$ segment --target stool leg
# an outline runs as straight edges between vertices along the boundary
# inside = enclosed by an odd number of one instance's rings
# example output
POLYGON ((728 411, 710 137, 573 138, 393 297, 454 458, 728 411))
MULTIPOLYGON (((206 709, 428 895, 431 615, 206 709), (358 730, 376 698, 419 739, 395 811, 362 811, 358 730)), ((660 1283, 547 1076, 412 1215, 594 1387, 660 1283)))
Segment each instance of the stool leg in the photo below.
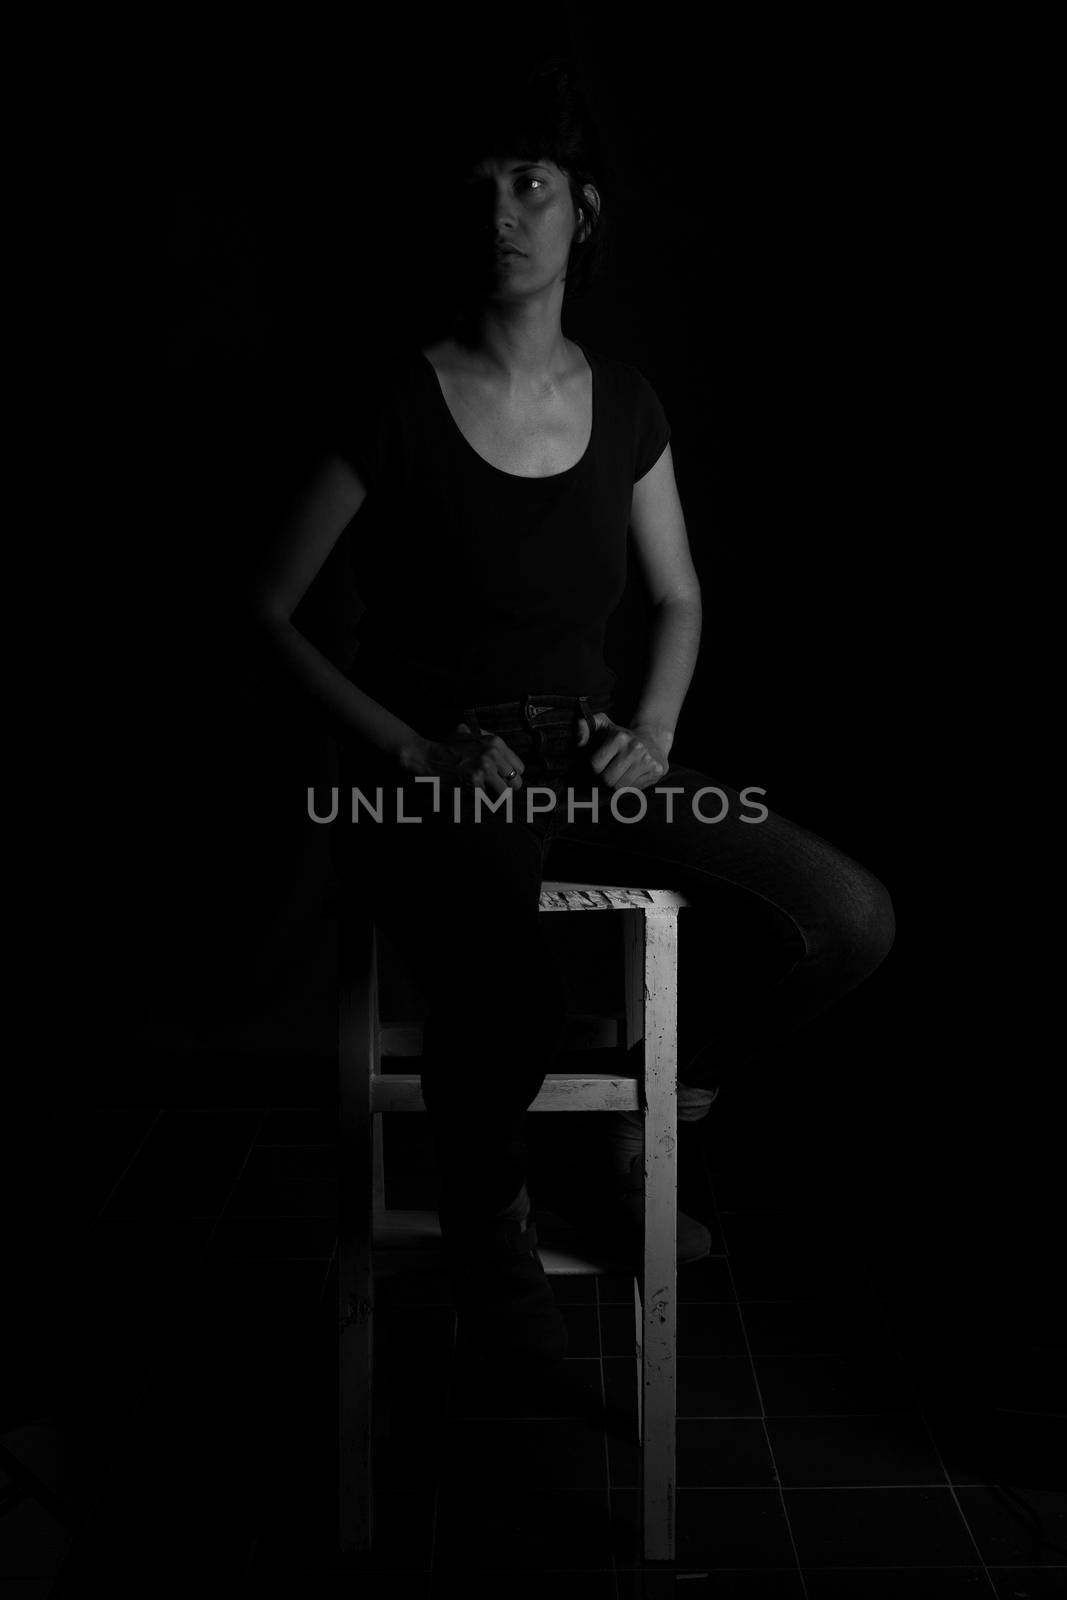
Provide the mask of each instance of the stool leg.
POLYGON ((649 1560, 674 1560, 675 1550, 677 1254, 677 913, 657 910, 643 915, 643 940, 645 1155, 642 1372, 643 1406, 642 1468, 644 1555, 649 1560))
POLYGON ((640 1286, 636 1276, 633 1281, 633 1289, 635 1324, 635 1345, 637 1376, 637 1438, 640 1445, 644 1443, 643 1405, 644 1401, 643 1366, 644 1345, 643 1340, 643 1312, 640 1286))
POLYGON ((645 1026, 644 912, 640 910, 628 910, 622 913, 624 948, 624 1049, 629 1050, 644 1038, 645 1026))
POLYGON ((373 1115, 373 1138, 372 1159, 373 1181, 373 1202, 375 1213, 385 1211, 385 1171, 383 1118, 382 1113, 376 1111, 373 1115))
POLYGON ((372 1080, 378 1065, 377 975, 374 925, 356 912, 342 910, 340 956, 339 1061, 340 1116, 338 1265, 339 1269, 339 1535, 342 1550, 368 1549, 373 1536, 372 1456, 373 1434, 373 1297, 374 1121, 371 1098, 372 1080))

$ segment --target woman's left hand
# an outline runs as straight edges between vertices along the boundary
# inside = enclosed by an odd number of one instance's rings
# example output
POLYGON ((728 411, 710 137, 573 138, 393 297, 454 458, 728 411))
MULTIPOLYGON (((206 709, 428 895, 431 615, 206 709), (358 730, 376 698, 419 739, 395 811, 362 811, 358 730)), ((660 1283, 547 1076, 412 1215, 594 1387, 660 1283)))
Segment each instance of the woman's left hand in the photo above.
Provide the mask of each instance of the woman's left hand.
POLYGON ((593 715, 598 731, 593 741, 592 768, 610 789, 626 788, 643 789, 654 784, 668 772, 668 755, 656 731, 648 727, 640 726, 630 729, 615 723, 602 711, 593 715))

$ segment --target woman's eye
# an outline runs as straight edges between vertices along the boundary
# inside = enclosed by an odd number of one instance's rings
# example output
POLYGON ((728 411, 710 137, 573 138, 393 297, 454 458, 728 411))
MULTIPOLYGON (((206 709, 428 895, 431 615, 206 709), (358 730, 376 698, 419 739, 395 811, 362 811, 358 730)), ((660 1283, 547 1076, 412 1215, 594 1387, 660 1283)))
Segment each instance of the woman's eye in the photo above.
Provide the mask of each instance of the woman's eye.
POLYGON ((519 184, 525 184, 536 185, 540 188, 546 187, 546 180, 530 176, 526 176, 519 180, 519 184))

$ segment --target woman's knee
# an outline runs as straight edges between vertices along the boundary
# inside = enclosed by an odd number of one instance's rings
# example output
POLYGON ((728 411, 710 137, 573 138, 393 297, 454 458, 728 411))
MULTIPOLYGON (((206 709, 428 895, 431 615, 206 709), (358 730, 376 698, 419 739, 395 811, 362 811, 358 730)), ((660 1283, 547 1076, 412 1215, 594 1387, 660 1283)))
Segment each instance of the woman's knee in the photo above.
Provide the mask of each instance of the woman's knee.
POLYGON ((896 923, 893 902, 885 884, 864 869, 858 869, 849 875, 846 891, 841 895, 836 910, 834 933, 836 942, 844 960, 857 979, 867 976, 879 966, 888 954, 894 942, 896 923))

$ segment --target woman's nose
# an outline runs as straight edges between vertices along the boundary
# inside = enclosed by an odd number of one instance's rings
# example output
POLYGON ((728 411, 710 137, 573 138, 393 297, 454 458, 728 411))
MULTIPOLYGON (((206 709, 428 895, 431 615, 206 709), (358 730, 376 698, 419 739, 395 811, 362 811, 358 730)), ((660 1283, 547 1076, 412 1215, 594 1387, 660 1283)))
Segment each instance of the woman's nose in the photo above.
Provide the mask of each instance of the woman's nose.
POLYGON ((500 191, 497 196, 493 214, 493 225, 500 232, 505 234, 511 231, 515 224, 514 204, 511 195, 505 191, 500 191))

